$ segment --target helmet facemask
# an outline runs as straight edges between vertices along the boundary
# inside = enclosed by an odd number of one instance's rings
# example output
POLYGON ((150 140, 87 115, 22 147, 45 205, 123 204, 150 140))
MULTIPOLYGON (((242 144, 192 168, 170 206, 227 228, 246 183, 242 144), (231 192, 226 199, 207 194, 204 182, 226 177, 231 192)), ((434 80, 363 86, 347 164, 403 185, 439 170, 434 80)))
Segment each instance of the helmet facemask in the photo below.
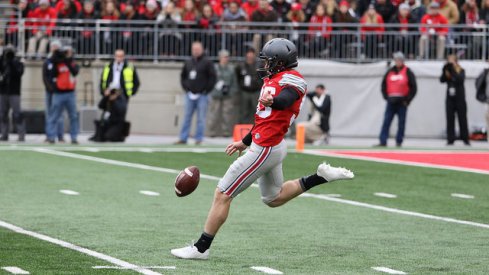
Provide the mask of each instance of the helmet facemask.
POLYGON ((285 69, 284 65, 282 61, 278 61, 275 57, 269 57, 262 54, 260 54, 260 60, 259 67, 257 70, 258 74, 262 79, 273 76, 273 75, 282 71, 285 69))

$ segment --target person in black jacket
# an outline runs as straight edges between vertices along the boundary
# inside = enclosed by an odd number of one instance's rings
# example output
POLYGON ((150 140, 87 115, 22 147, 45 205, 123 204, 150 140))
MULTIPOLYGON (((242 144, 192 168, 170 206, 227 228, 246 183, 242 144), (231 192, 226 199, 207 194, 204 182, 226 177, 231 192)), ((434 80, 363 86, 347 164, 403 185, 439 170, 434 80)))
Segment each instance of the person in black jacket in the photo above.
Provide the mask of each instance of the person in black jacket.
POLYGON ((465 71, 458 63, 458 59, 456 55, 449 55, 447 58, 447 62, 444 66, 440 78, 440 82, 447 83, 446 102, 447 135, 447 145, 453 145, 456 138, 455 135, 455 115, 457 115, 460 131, 460 137, 465 145, 470 145, 469 139, 467 117, 467 106, 465 98, 465 89, 464 85, 465 77, 465 71))
POLYGON ((239 104, 240 108, 238 121, 242 124, 252 124, 254 121, 254 116, 258 102, 259 95, 263 82, 259 76, 257 71, 258 67, 255 49, 249 48, 246 53, 245 61, 236 67, 236 72, 238 83, 240 89, 239 104))
POLYGON ((18 136, 18 140, 22 142, 25 141, 25 128, 21 111, 20 102, 21 79, 24 71, 24 66, 20 59, 15 56, 16 52, 14 47, 9 45, 3 49, 3 53, 0 59, 0 124, 1 132, 0 141, 7 141, 9 132, 9 117, 8 115, 11 108, 13 121, 16 124, 18 136))
POLYGON ((201 42, 192 42, 192 58, 186 61, 182 69, 180 78, 182 88, 186 94, 185 99, 185 115, 183 125, 180 134, 180 140, 175 144, 186 144, 190 130, 192 117, 195 112, 197 112, 197 128, 195 136, 196 144, 201 144, 204 136, 206 118, 208 103, 208 93, 210 93, 214 87, 217 78, 215 68, 212 62, 205 57, 204 53, 204 49, 201 42))
POLYGON ((404 136, 407 112, 407 109, 410 103, 415 96, 417 91, 417 85, 415 76, 411 70, 404 64, 404 54, 401 52, 397 52, 393 54, 395 65, 386 72, 382 82, 382 93, 383 97, 387 102, 384 119, 379 138, 380 142, 379 146, 383 147, 387 146, 387 138, 388 140, 390 126, 395 115, 398 115, 398 129, 396 137, 396 144, 398 147, 402 146, 404 136))
POLYGON ((329 140, 329 133, 330 127, 329 120, 331 109, 331 100, 330 95, 327 94, 325 86, 322 84, 318 84, 313 92, 309 93, 306 95, 309 99, 313 107, 313 113, 309 121, 300 123, 305 127, 305 142, 309 143, 311 142, 316 145, 328 144, 329 140))
POLYGON ((411 34, 417 31, 417 27, 408 26, 408 24, 414 24, 416 23, 415 19, 411 16, 410 12, 410 8, 408 4, 404 3, 399 6, 399 9, 397 13, 391 17, 389 23, 394 24, 399 24, 399 26, 392 27, 388 27, 387 30, 392 34, 396 31, 397 35, 388 35, 389 43, 390 44, 389 49, 395 52, 400 51, 406 53, 409 58, 414 58, 417 45, 416 36, 411 34))

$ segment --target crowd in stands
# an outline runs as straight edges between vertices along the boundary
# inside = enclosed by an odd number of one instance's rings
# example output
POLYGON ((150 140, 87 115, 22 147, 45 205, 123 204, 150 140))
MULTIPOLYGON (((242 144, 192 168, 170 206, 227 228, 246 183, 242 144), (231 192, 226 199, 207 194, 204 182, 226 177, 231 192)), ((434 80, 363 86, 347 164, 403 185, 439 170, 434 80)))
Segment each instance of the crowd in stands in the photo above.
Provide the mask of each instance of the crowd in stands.
MULTIPOLYGON (((198 28, 206 30, 217 30, 221 28, 239 28, 235 26, 221 26, 219 22, 257 22, 265 26, 249 26, 253 30, 274 30, 275 26, 266 26, 268 22, 315 23, 307 27, 298 26, 293 28, 304 31, 293 33, 288 38, 297 44, 301 53, 306 46, 319 53, 332 45, 331 50, 335 51, 335 56, 341 57, 346 55, 344 44, 356 39, 347 32, 352 30, 352 26, 331 26, 331 23, 360 23, 363 41, 370 57, 376 58, 378 43, 389 43, 393 51, 402 50, 409 56, 423 56, 427 43, 431 41, 436 47, 436 58, 442 58, 449 28, 436 26, 442 24, 450 25, 457 24, 466 25, 461 30, 465 32, 478 32, 489 20, 489 0, 385 0, 198 0, 22 0, 10 0, 12 5, 17 5, 23 18, 40 19, 58 19, 51 21, 29 23, 30 53, 45 52, 44 47, 49 44, 44 39, 53 35, 54 26, 67 26, 63 19, 103 19, 112 22, 124 30, 115 35, 110 33, 104 33, 103 38, 106 43, 117 40, 125 47, 129 54, 134 51, 151 51, 151 48, 139 49, 129 49, 135 40, 145 40, 145 44, 152 45, 152 37, 141 37, 125 26, 130 23, 116 23, 120 20, 137 20, 148 21, 147 25, 140 25, 141 28, 153 28, 156 21, 162 29, 175 27, 186 28, 198 28), (393 38, 383 38, 385 31, 398 32, 400 36, 393 38), (408 24, 422 23, 428 26, 418 29, 408 24), (407 33, 420 30, 422 36, 416 37, 407 33), (385 27, 384 23, 396 23, 401 25, 396 27, 385 27)), ((227 47, 233 55, 243 55, 231 49, 245 40, 250 42, 254 48, 260 48, 264 40, 270 39, 271 35, 255 35, 246 38, 230 37, 227 47)), ((94 33, 89 27, 94 27, 94 22, 87 21, 81 25, 87 27, 87 31, 83 31, 77 36, 78 45, 74 45, 82 53, 80 48, 93 49, 94 33)), ((160 37, 162 44, 172 44, 172 53, 166 53, 168 47, 160 50, 164 54, 178 54, 182 37, 175 33, 162 33, 160 37)), ((476 52, 485 41, 464 38, 463 42, 476 52)), ((218 44, 216 37, 203 35, 190 40, 201 40, 208 49, 210 43, 218 44)), ((17 30, 16 21, 12 19, 8 31, 13 36, 17 30)))

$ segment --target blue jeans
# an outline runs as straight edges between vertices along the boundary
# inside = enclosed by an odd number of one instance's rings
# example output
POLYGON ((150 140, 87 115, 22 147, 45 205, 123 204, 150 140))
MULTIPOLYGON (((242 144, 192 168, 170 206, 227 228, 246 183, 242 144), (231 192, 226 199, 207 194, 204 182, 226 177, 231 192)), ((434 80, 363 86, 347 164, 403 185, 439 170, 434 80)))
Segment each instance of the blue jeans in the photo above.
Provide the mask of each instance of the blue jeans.
MULTIPOLYGON (((53 93, 46 92, 45 102, 46 106, 45 111, 45 129, 46 135, 48 134, 49 120, 50 117, 52 113, 51 106, 52 108, 53 93)), ((56 125, 55 133, 58 138, 58 140, 63 140, 64 128, 64 121, 61 116, 57 124, 56 125)))
POLYGON ((385 112, 384 119, 380 135, 380 144, 385 145, 387 144, 387 138, 388 140, 390 126, 395 115, 399 116, 398 117, 398 129, 396 137, 396 144, 401 145, 403 141, 405 129, 407 109, 407 107, 404 103, 400 102, 398 103, 394 103, 388 102, 386 108, 385 112))
POLYGON ((190 130, 191 124, 192 119, 194 112, 197 112, 197 127, 195 137, 196 142, 202 142, 204 135, 207 109, 208 107, 208 96, 202 94, 199 98, 194 100, 190 99, 189 95, 186 93, 185 100, 185 109, 184 122, 180 134, 180 141, 187 142, 190 130))
POLYGON ((48 123, 48 131, 47 135, 49 140, 54 140, 56 136, 57 132, 56 131, 63 112, 63 108, 67 110, 70 122, 70 132, 71 140, 74 141, 77 139, 79 123, 78 120, 78 115, 76 105, 76 96, 74 91, 70 92, 54 93, 52 99, 51 112, 48 123))

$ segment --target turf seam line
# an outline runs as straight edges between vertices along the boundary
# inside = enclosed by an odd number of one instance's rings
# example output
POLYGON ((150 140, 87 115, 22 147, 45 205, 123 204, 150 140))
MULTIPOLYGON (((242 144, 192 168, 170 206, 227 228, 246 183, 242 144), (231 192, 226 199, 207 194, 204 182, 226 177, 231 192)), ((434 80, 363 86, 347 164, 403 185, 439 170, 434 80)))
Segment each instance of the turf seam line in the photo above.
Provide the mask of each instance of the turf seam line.
MULTIPOLYGON (((314 198, 351 205, 383 211, 393 213, 423 218, 427 219, 436 220, 452 223, 460 224, 489 229, 489 224, 486 224, 469 221, 455 219, 453 218, 437 216, 433 215, 387 207, 355 201, 331 197, 325 195, 309 193, 304 193, 300 196, 314 198)), ((120 166, 167 173, 179 174, 180 171, 173 169, 163 168, 140 164, 120 161, 71 153, 45 149, 35 149, 32 151, 43 153, 91 161, 120 166)), ((199 174, 201 178, 218 181, 221 178, 203 174, 199 174)), ((257 187, 259 186, 253 183, 252 187, 257 187)))
POLYGON ((116 258, 102 253, 78 246, 74 244, 58 239, 39 233, 27 230, 12 224, 8 223, 4 221, 0 220, 0 227, 13 231, 17 233, 29 236, 38 239, 49 242, 53 244, 79 252, 111 263, 132 270, 141 274, 150 275, 161 275, 161 273, 155 272, 151 270, 143 268, 125 261, 116 258))
POLYGON ((347 155, 338 153, 322 151, 312 150, 304 150, 302 153, 310 155, 321 156, 327 156, 337 158, 349 159, 367 161, 399 165, 412 166, 426 168, 449 170, 463 172, 467 172, 480 174, 484 174, 488 175, 489 171, 479 169, 458 167, 445 165, 434 164, 420 163, 416 162, 387 159, 373 157, 361 156, 347 155))

